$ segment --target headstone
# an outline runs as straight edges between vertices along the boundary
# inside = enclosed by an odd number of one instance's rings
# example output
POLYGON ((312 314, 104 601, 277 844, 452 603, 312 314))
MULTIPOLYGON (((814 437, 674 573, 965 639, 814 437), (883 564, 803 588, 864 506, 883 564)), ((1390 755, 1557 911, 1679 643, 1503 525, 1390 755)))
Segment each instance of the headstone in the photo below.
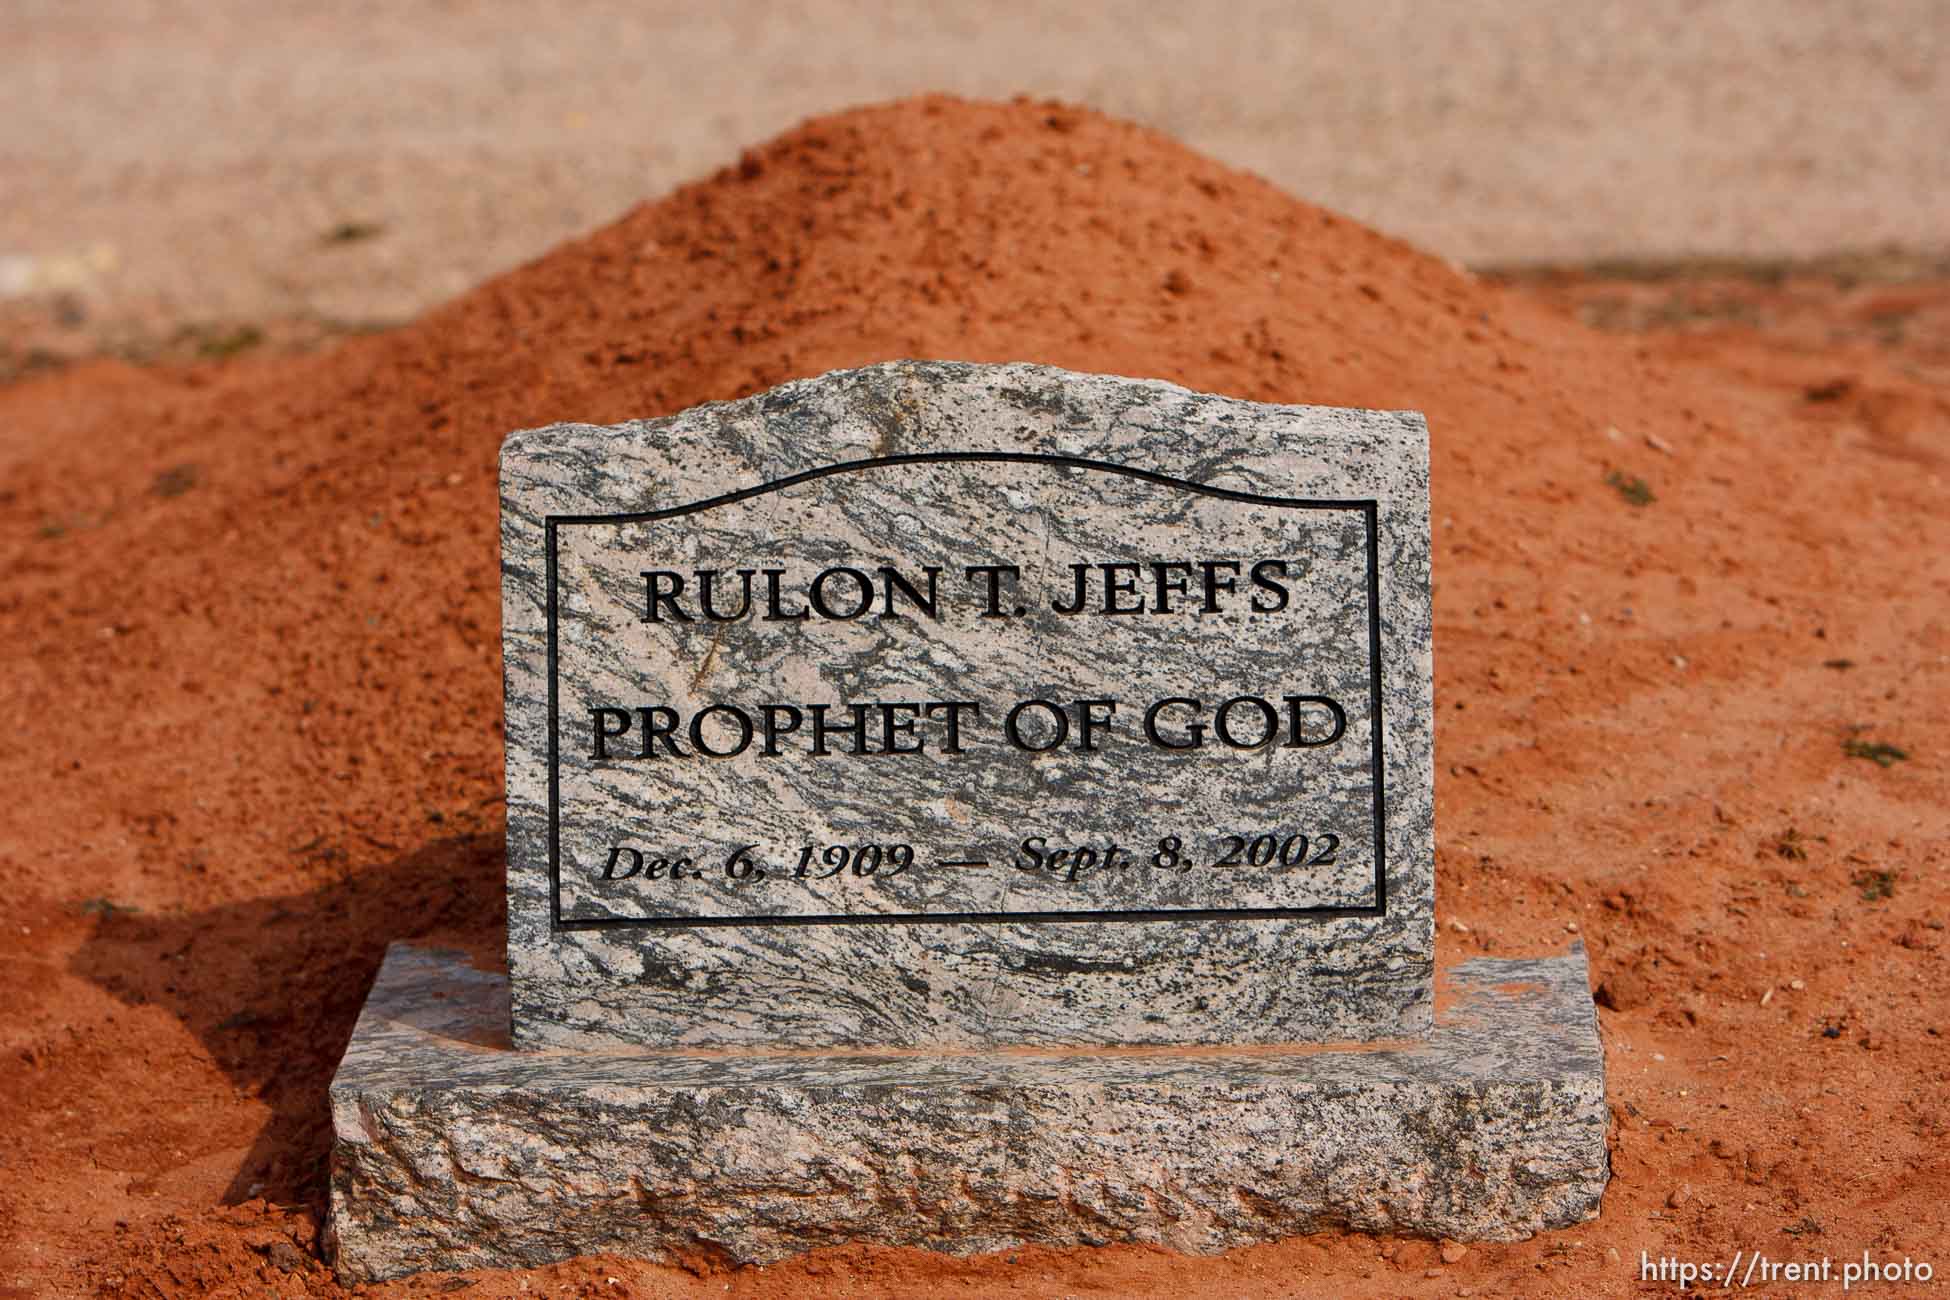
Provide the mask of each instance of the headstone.
POLYGON ((1334 1224, 1465 1238, 1518 1236, 1595 1213, 1605 1169, 1602 1069, 1582 956, 1458 968, 1454 1013, 1433 1020, 1433 723, 1426 428, 1416 414, 1257 405, 1150 382, 1018 366, 898 363, 788 385, 754 398, 615 428, 563 425, 511 435, 502 455, 509 925, 506 978, 405 949, 390 956, 335 1084, 334 1232, 342 1271, 353 1278, 605 1251, 765 1261, 832 1240, 875 1240, 969 1252, 1025 1241, 1149 1240, 1202 1251, 1334 1224))
POLYGON ((1415 414, 1262 407, 1149 383, 1013 369, 913 367, 830 377, 739 405, 620 429, 562 426, 509 438, 502 455, 511 980, 517 1045, 869 1046, 1312 1042, 1404 1038, 1428 1031, 1432 966, 1432 733, 1426 431, 1415 414))

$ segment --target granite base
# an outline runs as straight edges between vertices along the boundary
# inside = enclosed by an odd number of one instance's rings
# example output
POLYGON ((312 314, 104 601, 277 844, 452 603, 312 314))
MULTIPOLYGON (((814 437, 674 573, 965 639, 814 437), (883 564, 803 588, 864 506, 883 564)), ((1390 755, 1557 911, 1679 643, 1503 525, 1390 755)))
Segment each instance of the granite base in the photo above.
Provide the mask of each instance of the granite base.
POLYGON ((1595 1217, 1608 1174, 1602 1056, 1582 948, 1557 959, 1471 961, 1453 969, 1429 1040, 1349 1048, 1178 1048, 874 1052, 516 1051, 509 1047, 508 981, 457 954, 396 945, 387 956, 330 1091, 334 1125, 330 1236, 341 1278, 374 1281, 422 1270, 530 1266, 596 1252, 652 1259, 763 1263, 846 1241, 895 1244, 969 1255, 1031 1242, 1062 1246, 1139 1241, 1199 1254, 1326 1229, 1507 1241, 1595 1217))

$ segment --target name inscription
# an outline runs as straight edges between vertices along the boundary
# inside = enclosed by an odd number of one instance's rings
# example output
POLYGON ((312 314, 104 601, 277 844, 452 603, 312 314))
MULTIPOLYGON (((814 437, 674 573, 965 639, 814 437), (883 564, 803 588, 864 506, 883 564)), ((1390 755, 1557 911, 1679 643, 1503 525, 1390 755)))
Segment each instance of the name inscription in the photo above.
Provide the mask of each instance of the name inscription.
MULTIPOLYGON (((826 567, 789 593, 785 568, 646 570, 643 622, 732 622, 753 616, 772 623, 813 619, 851 621, 876 610, 890 618, 919 615, 939 622, 942 566, 929 565, 915 578, 890 565, 871 572, 849 566, 826 567)), ((1288 608, 1289 560, 1204 559, 1073 563, 1068 604, 1061 595, 1048 601, 1048 608, 1061 616, 1170 614, 1187 607, 1201 614, 1223 614, 1246 574, 1253 589, 1249 606, 1255 613, 1277 613, 1288 608)), ((963 577, 981 590, 981 618, 1023 617, 1031 610, 1017 601, 1023 567, 1015 564, 964 565, 963 577)))

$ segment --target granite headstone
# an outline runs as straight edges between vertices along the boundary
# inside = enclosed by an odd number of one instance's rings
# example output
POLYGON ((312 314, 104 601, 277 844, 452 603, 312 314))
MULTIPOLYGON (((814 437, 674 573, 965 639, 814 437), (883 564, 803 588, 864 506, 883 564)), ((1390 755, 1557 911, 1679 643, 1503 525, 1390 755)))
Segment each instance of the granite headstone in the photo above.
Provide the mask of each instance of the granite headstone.
POLYGON ((1147 383, 1019 368, 915 366, 844 374, 674 420, 606 428, 566 425, 510 437, 503 450, 504 627, 508 753, 510 973, 518 1045, 867 1046, 1319 1042, 1413 1037, 1429 1029, 1432 961, 1432 731, 1426 429, 1416 414, 1263 406, 1147 383))

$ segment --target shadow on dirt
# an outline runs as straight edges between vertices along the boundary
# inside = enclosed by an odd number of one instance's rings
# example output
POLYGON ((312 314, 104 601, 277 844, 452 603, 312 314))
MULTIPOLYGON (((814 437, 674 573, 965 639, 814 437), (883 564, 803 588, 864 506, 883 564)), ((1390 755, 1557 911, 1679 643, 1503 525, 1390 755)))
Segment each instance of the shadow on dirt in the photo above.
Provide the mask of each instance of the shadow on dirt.
POLYGON ((130 1005, 160 1004, 182 1020, 236 1085, 264 1099, 273 1113, 225 1193, 226 1204, 260 1196, 275 1203, 323 1206, 331 1135, 326 1092, 388 943, 429 936, 484 956, 498 953, 505 944, 505 841, 500 833, 458 835, 433 841, 383 866, 354 874, 309 893, 262 898, 171 917, 117 911, 104 916, 71 963, 72 970, 130 1005))

